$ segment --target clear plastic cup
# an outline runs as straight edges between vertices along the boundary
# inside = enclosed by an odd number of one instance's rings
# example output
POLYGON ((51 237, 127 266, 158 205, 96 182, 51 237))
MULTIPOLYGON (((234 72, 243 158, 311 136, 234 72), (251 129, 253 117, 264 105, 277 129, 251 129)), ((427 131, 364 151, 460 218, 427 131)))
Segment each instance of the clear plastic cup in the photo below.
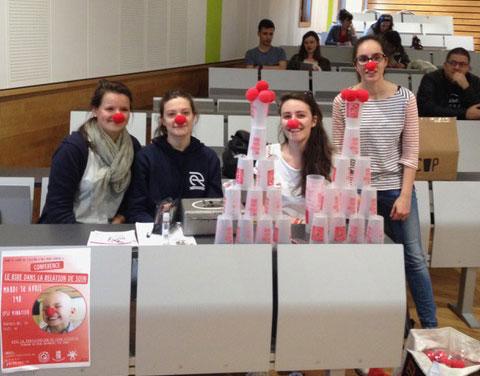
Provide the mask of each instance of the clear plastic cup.
POLYGON ((356 157, 360 156, 360 127, 345 127, 344 138, 342 150, 342 155, 349 157, 356 157))
POLYGON ((291 219, 287 216, 283 215, 276 218, 274 223, 273 242, 276 244, 291 244, 291 219))
POLYGON ((233 244, 233 222, 232 217, 224 214, 222 214, 217 217, 215 237, 215 244, 233 244))
POLYGON ((268 188, 265 192, 265 196, 264 205, 265 213, 269 215, 274 219, 282 215, 282 194, 280 186, 273 186, 268 188))
POLYGON ((315 174, 310 174, 312 175, 307 175, 306 180, 305 206, 306 208, 306 223, 310 225, 310 220, 313 215, 318 212, 322 212, 324 209, 324 202, 325 180, 324 176, 315 174))
POLYGON ((313 215, 310 232, 310 244, 323 244, 328 243, 328 218, 326 214, 321 213, 317 213, 313 215))
POLYGON ((241 244, 254 244, 254 228, 253 219, 248 216, 243 216, 238 219, 237 224, 236 239, 236 243, 241 244))
POLYGON ((353 183, 356 188, 360 189, 371 184, 371 161, 370 157, 366 156, 361 156, 356 158, 355 159, 355 164, 353 176, 353 183))
POLYGON ((341 212, 348 218, 357 213, 358 209, 358 196, 357 191, 354 187, 350 186, 348 187, 344 187, 341 192, 341 196, 342 204, 341 212))
POLYGON ((274 185, 274 167, 275 157, 271 157, 269 158, 261 159, 257 161, 257 173, 256 184, 264 189, 266 189, 274 185))
POLYGON ((239 156, 237 163, 236 178, 235 180, 238 185, 240 185, 243 190, 246 190, 253 186, 254 178, 253 159, 246 156, 239 156))
POLYGON ((362 102, 358 100, 353 100, 355 101, 346 101, 345 108, 346 122, 346 126, 349 127, 360 127, 360 123, 363 103, 362 102))
POLYGON ((252 127, 258 127, 265 128, 267 120, 269 107, 269 103, 265 103, 261 101, 257 98, 252 103, 251 101, 250 112, 252 119, 252 127))
POLYGON ((263 190, 259 187, 255 186, 250 188, 249 188, 247 192, 247 196, 245 208, 245 213, 249 216, 255 219, 259 216, 264 215, 263 196, 263 190))
POLYGON ((255 244, 273 244, 273 225, 272 218, 267 215, 263 215, 257 219, 257 224, 255 238, 255 244))
POLYGON ((329 224, 329 228, 330 242, 337 244, 342 244, 346 242, 347 238, 346 217, 342 214, 334 214, 330 219, 329 224))
POLYGON ((248 157, 255 160, 264 159, 266 156, 266 128, 252 127, 249 140, 248 151, 248 157))
POLYGON ((371 215, 377 214, 377 190, 370 186, 364 186, 361 192, 359 208, 358 213, 362 215, 367 218, 371 215))
POLYGON ((350 158, 346 157, 342 155, 334 155, 333 160, 333 168, 332 177, 333 181, 338 187, 342 187, 349 186, 351 178, 350 169, 350 158))
POLYGON ((347 242, 353 244, 360 244, 365 243, 365 219, 362 215, 354 214, 349 219, 347 238, 347 242))
POLYGON ((371 215, 368 219, 366 233, 366 242, 372 244, 384 244, 384 218, 379 215, 371 215))
POLYGON ((324 212, 328 215, 332 216, 341 212, 341 190, 336 185, 332 183, 325 188, 325 195, 324 212))
POLYGON ((225 188, 224 195, 224 214, 231 216, 234 219, 238 219, 241 214, 241 187, 235 184, 229 186, 225 188))

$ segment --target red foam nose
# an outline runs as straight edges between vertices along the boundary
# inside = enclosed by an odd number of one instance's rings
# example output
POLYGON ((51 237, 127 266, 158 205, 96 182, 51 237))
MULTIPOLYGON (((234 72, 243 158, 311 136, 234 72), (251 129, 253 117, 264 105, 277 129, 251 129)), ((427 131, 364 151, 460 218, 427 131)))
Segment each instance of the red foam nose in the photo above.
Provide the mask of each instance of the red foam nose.
POLYGON ((179 125, 183 125, 187 120, 185 116, 180 114, 175 117, 175 123, 179 125))
POLYGON ((117 112, 119 113, 115 113, 112 117, 112 121, 113 119, 114 123, 119 124, 123 123, 125 120, 125 115, 123 113, 117 112))
POLYGON ((287 128, 291 129, 295 129, 299 128, 300 122, 296 119, 289 119, 287 122, 287 128))
POLYGON ((378 63, 374 61, 369 61, 365 66, 366 70, 368 71, 372 71, 376 70, 378 63))
POLYGON ((47 316, 50 317, 56 314, 57 312, 57 310, 53 307, 48 307, 45 311, 47 316))

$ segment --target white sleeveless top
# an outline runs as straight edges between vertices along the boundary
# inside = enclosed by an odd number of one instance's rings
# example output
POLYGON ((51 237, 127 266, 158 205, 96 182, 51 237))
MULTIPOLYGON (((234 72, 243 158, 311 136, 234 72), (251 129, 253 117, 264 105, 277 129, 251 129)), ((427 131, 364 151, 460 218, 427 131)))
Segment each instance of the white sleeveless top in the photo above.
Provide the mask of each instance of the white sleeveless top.
POLYGON ((275 170, 274 177, 275 184, 280 185, 282 190, 282 197, 283 213, 290 217, 305 220, 305 200, 301 193, 301 187, 299 186, 301 178, 301 170, 292 167, 283 159, 280 144, 267 145, 267 155, 276 156, 274 167, 275 170))
POLYGON ((116 193, 109 189, 102 189, 101 183, 107 172, 108 167, 94 151, 89 148, 88 153, 88 161, 77 192, 74 199, 74 204, 73 208, 76 220, 81 223, 108 223, 116 214, 124 196, 124 192, 116 193))

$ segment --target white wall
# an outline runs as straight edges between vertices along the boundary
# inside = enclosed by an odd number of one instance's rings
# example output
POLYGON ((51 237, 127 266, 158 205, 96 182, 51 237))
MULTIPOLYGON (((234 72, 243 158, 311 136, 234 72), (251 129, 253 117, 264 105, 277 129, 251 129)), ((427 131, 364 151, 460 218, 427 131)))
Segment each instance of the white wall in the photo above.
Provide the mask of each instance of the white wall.
MULTIPOLYGON (((205 62, 205 40, 207 0, 21 0, 0 0, 0 89, 14 87, 160 69, 171 67, 201 64, 205 62)), ((324 0, 313 1, 311 28, 298 28, 300 0, 224 0, 222 9, 221 60, 242 58, 246 50, 258 45, 257 26, 260 19, 271 18, 276 26, 274 45, 298 45, 307 30, 326 31, 327 25, 328 2, 324 0)))
POLYGON ((345 8, 350 12, 353 13, 355 12, 358 13, 362 12, 363 8, 363 1, 359 0, 346 0, 345 8))
POLYGON ((0 89, 30 85, 160 69, 168 67, 184 66, 205 63, 206 0, 22 0, 0 0, 0 89))
POLYGON ((87 35, 87 20, 88 4, 87 0, 54 0, 52 8, 52 46, 56 46, 52 50, 52 81, 64 81, 76 78, 82 78, 87 77, 88 54, 87 35))

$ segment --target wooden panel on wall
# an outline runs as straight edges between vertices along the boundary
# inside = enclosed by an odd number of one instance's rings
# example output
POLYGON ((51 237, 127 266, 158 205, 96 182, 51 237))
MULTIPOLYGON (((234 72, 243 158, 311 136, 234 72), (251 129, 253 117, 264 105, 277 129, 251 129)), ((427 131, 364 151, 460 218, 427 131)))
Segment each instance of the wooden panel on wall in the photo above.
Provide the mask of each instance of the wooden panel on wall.
POLYGON ((395 13, 402 10, 409 10, 419 15, 429 15, 452 16, 454 21, 454 35, 468 35, 474 37, 475 51, 480 51, 480 1, 476 0, 368 0, 368 9, 374 9, 384 13, 395 13))
MULTIPOLYGON (((0 90, 0 154, 0 167, 48 167, 53 153, 63 138, 68 135, 70 111, 74 109, 89 109, 89 101, 97 82, 97 78, 79 81, 5 90, 0 90)), ((110 79, 124 82, 132 91, 134 100, 133 109, 152 109, 153 96, 162 96, 167 89, 180 88, 198 97, 206 97, 208 93, 208 67, 217 65, 226 66, 239 65, 239 60, 220 64, 201 65, 126 75, 109 77, 110 79)))

